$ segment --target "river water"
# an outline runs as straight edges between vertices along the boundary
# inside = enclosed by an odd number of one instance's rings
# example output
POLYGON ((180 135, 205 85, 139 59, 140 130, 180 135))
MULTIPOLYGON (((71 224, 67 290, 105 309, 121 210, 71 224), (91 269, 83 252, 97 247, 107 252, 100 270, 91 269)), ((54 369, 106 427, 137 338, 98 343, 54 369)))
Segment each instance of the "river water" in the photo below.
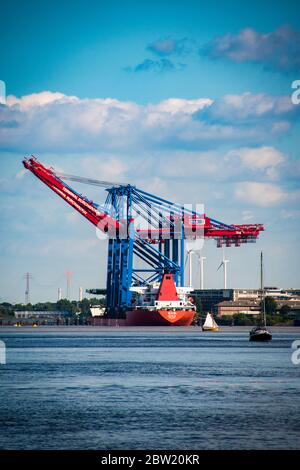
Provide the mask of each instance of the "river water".
POLYGON ((276 332, 272 342, 267 344, 249 343, 247 330, 235 332, 229 329, 215 334, 203 333, 196 329, 112 329, 80 328, 67 329, 51 328, 24 329, 1 328, 0 339, 5 342, 7 363, 0 366, 0 449, 265 449, 300 449, 300 365, 294 365, 291 360, 291 343, 300 337, 300 332, 276 332))

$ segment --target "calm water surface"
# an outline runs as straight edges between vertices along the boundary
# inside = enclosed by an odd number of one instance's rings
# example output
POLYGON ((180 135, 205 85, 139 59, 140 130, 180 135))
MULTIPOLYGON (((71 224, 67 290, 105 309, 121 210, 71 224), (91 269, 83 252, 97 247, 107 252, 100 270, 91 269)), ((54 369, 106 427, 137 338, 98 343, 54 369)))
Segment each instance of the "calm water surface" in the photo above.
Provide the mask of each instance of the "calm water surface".
POLYGON ((56 329, 50 332, 42 330, 0 330, 0 339, 5 341, 7 349, 7 365, 0 365, 0 449, 251 449, 300 448, 300 365, 296 366, 291 363, 291 342, 300 338, 300 333, 275 333, 271 344, 249 344, 247 331, 238 333, 222 332, 216 334, 202 333, 197 330, 148 331, 144 330, 127 331, 120 328, 106 331, 82 330, 67 332, 56 329))

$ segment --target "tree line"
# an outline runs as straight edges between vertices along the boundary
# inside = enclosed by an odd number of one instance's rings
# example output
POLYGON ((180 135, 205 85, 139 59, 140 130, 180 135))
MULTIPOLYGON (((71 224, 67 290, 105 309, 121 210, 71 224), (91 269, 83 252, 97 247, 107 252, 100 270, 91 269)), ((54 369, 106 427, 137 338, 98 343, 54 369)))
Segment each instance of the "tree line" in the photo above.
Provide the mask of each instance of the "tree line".
POLYGON ((85 317, 90 315, 90 307, 94 305, 100 305, 105 306, 105 300, 101 299, 93 298, 89 299, 85 298, 81 301, 71 301, 67 299, 62 299, 55 302, 40 302, 33 304, 22 304, 20 303, 14 304, 6 302, 2 302, 0 305, 0 315, 3 317, 10 317, 14 316, 14 311, 46 311, 44 312, 58 311, 66 313, 68 317, 80 316, 85 317))

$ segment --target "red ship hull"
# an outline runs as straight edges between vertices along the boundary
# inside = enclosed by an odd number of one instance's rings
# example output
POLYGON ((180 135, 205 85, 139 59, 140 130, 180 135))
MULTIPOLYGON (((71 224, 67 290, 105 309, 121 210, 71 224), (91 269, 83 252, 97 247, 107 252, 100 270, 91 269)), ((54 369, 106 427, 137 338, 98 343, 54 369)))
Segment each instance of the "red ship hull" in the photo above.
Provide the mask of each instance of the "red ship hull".
POLYGON ((134 310, 128 310, 126 313, 126 325, 131 326, 190 326, 194 318, 195 312, 192 310, 179 310, 175 311, 171 310, 157 310, 139 309, 134 310))

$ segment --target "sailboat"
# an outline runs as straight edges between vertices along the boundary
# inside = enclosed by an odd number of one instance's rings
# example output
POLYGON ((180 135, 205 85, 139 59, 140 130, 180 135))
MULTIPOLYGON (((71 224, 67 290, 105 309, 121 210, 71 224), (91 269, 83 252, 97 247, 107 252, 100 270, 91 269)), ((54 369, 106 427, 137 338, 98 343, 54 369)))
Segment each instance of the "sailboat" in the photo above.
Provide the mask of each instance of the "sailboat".
POLYGON ((266 324, 265 298, 264 292, 263 277, 263 254, 261 251, 261 258, 260 256, 261 262, 261 267, 260 265, 261 271, 261 324, 257 326, 254 327, 250 332, 249 340, 252 341, 259 341, 264 342, 273 340, 272 339, 272 334, 268 330, 266 324))
POLYGON ((215 321, 211 313, 207 313, 207 315, 205 321, 205 322, 202 327, 202 331, 205 332, 215 332, 219 331, 219 327, 215 321))

